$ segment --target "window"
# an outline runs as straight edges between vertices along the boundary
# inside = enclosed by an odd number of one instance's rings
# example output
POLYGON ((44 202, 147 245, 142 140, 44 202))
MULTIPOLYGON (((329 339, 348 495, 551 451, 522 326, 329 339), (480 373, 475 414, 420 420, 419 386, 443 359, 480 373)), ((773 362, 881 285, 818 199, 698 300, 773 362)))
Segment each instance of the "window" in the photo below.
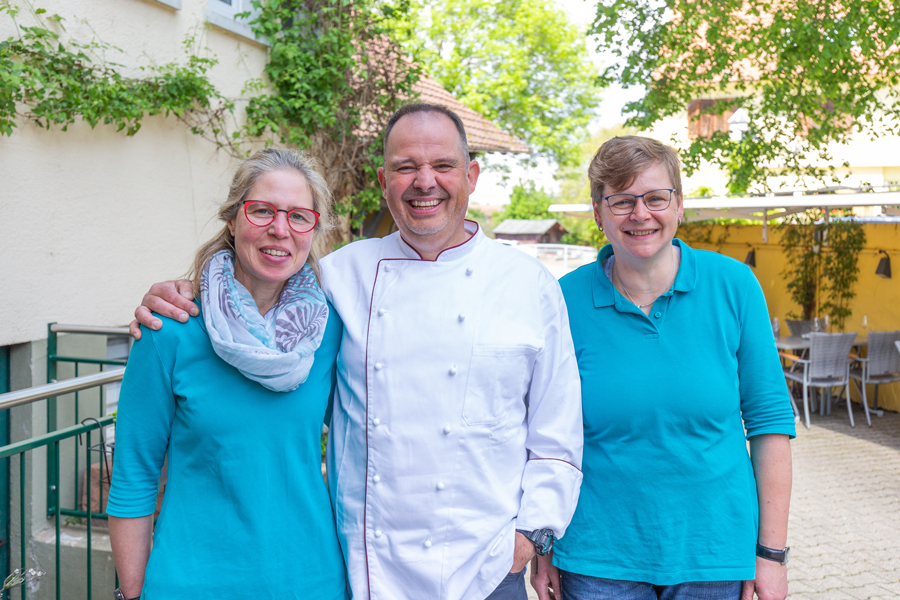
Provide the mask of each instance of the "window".
POLYGON ((709 138, 716 132, 729 132, 728 120, 734 112, 734 107, 730 107, 719 114, 715 114, 714 107, 721 102, 729 103, 733 101, 733 97, 728 99, 714 100, 705 99, 692 101, 688 106, 688 136, 692 139, 699 137, 709 138))
POLYGON ((252 5, 250 0, 208 0, 208 8, 205 14, 206 20, 217 27, 255 41, 265 43, 256 37, 249 23, 250 18, 239 18, 235 15, 247 12, 255 13, 256 9, 252 5))
POLYGON ((156 0, 156 2, 169 6, 178 10, 182 9, 182 0, 156 0))
POLYGON ((839 129, 846 130, 851 129, 854 123, 854 119, 852 115, 848 114, 834 115, 835 111, 834 102, 830 100, 820 103, 821 108, 814 116, 807 116, 803 112, 799 112, 800 120, 800 126, 798 134, 805 137, 809 135, 811 129, 820 129, 822 120, 830 119, 833 126, 839 129))

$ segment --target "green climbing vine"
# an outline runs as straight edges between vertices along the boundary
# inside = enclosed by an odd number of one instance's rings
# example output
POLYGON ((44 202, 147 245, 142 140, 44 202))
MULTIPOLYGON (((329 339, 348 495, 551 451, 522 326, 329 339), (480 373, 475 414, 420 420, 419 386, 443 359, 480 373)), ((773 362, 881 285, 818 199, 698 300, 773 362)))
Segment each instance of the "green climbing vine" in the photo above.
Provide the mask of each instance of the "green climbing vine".
MULTIPOLYGON (((277 135, 282 143, 306 148, 323 161, 330 184, 338 200, 337 211, 347 217, 351 229, 360 229, 366 216, 381 207, 381 193, 376 174, 382 157, 382 131, 390 116, 402 103, 415 95, 412 88, 419 76, 419 68, 400 52, 400 47, 391 36, 396 29, 390 25, 409 10, 408 4, 377 3, 371 0, 356 0, 348 6, 347 0, 252 0, 258 11, 251 23, 256 34, 271 45, 265 74, 273 93, 253 97, 247 109, 247 132, 254 137, 269 131, 277 135)), ((250 83, 256 89, 265 89, 262 80, 250 83)))
POLYGON ((102 122, 133 137, 146 116, 161 114, 173 116, 187 125, 194 134, 204 137, 236 157, 244 156, 247 142, 262 139, 271 144, 271 134, 283 144, 303 148, 322 160, 340 212, 350 228, 359 229, 368 213, 381 209, 381 195, 375 174, 381 161, 381 133, 391 113, 415 95, 412 88, 420 71, 391 36, 392 25, 411 9, 407 0, 376 2, 372 0, 252 0, 256 9, 251 24, 256 34, 271 46, 263 77, 246 82, 245 92, 251 94, 243 125, 237 125, 234 102, 221 94, 206 75, 218 60, 198 44, 198 35, 187 37, 184 60, 142 69, 147 77, 129 77, 122 74, 122 65, 105 60, 104 56, 120 50, 98 40, 85 43, 65 35, 64 18, 21 0, 17 6, 9 0, 0 0, 0 14, 13 22, 15 34, 0 43, 0 135, 12 136, 19 120, 30 121, 43 128, 59 127, 64 131, 79 119, 94 127, 102 122), (35 25, 20 24, 16 18, 26 9, 35 25))
MULTIPOLYGON (((843 330, 846 320, 851 314, 849 303, 856 295, 854 287, 858 279, 858 257, 866 241, 865 231, 860 223, 851 218, 825 219, 825 211, 816 209, 786 217, 774 228, 781 233, 783 252, 787 259, 787 265, 782 273, 791 299, 799 308, 799 313, 792 312, 787 316, 809 320, 816 316, 821 311, 830 316, 837 330, 843 330)), ((838 214, 827 216, 850 217, 849 212, 842 211, 838 214)))
POLYGON ((149 74, 142 78, 126 77, 119 72, 121 65, 103 60, 102 55, 119 50, 99 40, 84 43, 73 39, 64 39, 59 32, 65 32, 63 17, 28 6, 37 25, 22 25, 16 20, 21 8, 0 0, 0 16, 5 14, 14 24, 14 35, 0 42, 0 135, 13 135, 18 120, 30 121, 43 128, 59 127, 64 131, 79 118, 93 127, 100 123, 110 125, 130 136, 137 134, 144 116, 160 114, 173 115, 189 126, 194 133, 206 137, 221 146, 231 143, 225 137, 225 119, 233 110, 233 103, 222 96, 206 77, 206 72, 216 63, 215 59, 198 56, 192 50, 195 41, 193 36, 185 41, 186 58, 184 62, 173 62, 154 68, 142 68, 149 74))

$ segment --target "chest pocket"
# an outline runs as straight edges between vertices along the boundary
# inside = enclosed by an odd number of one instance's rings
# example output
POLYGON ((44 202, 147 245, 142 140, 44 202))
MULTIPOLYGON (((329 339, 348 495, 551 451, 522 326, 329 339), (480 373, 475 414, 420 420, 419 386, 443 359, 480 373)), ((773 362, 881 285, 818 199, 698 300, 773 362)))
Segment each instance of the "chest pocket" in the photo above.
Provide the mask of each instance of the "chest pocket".
POLYGON ((533 352, 530 348, 519 346, 485 346, 474 348, 469 369, 463 413, 463 418, 468 425, 493 425, 503 421, 514 404, 523 401, 527 382, 530 378, 528 369, 529 357, 533 352))

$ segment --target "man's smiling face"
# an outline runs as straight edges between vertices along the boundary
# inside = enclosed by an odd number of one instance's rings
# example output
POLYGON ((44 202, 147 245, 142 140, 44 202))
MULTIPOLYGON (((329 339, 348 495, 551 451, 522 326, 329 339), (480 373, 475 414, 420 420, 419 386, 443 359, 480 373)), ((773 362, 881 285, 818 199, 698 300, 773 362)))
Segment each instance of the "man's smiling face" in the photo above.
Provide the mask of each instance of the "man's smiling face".
POLYGON ((442 250, 460 244, 469 238, 463 227, 469 195, 474 190, 479 171, 478 165, 464 153, 458 132, 451 119, 441 113, 421 112, 406 115, 399 119, 391 131, 386 145, 384 166, 378 173, 384 196, 397 226, 405 240, 426 258, 432 258, 442 250))

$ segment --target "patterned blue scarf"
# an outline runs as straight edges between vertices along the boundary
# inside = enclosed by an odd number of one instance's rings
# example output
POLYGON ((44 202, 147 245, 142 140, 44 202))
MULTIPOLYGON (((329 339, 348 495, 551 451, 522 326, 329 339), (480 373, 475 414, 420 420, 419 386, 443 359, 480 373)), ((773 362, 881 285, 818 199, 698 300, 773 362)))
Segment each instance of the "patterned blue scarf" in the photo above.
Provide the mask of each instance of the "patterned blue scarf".
POLYGON ((260 314, 256 303, 246 288, 234 278, 234 259, 231 251, 224 250, 217 253, 206 263, 201 278, 201 301, 205 323, 213 347, 218 356, 237 369, 246 377, 273 391, 292 391, 306 380, 313 363, 314 353, 321 344, 328 319, 328 308, 325 297, 317 282, 312 268, 307 264, 286 282, 278 301, 264 316, 260 314))

